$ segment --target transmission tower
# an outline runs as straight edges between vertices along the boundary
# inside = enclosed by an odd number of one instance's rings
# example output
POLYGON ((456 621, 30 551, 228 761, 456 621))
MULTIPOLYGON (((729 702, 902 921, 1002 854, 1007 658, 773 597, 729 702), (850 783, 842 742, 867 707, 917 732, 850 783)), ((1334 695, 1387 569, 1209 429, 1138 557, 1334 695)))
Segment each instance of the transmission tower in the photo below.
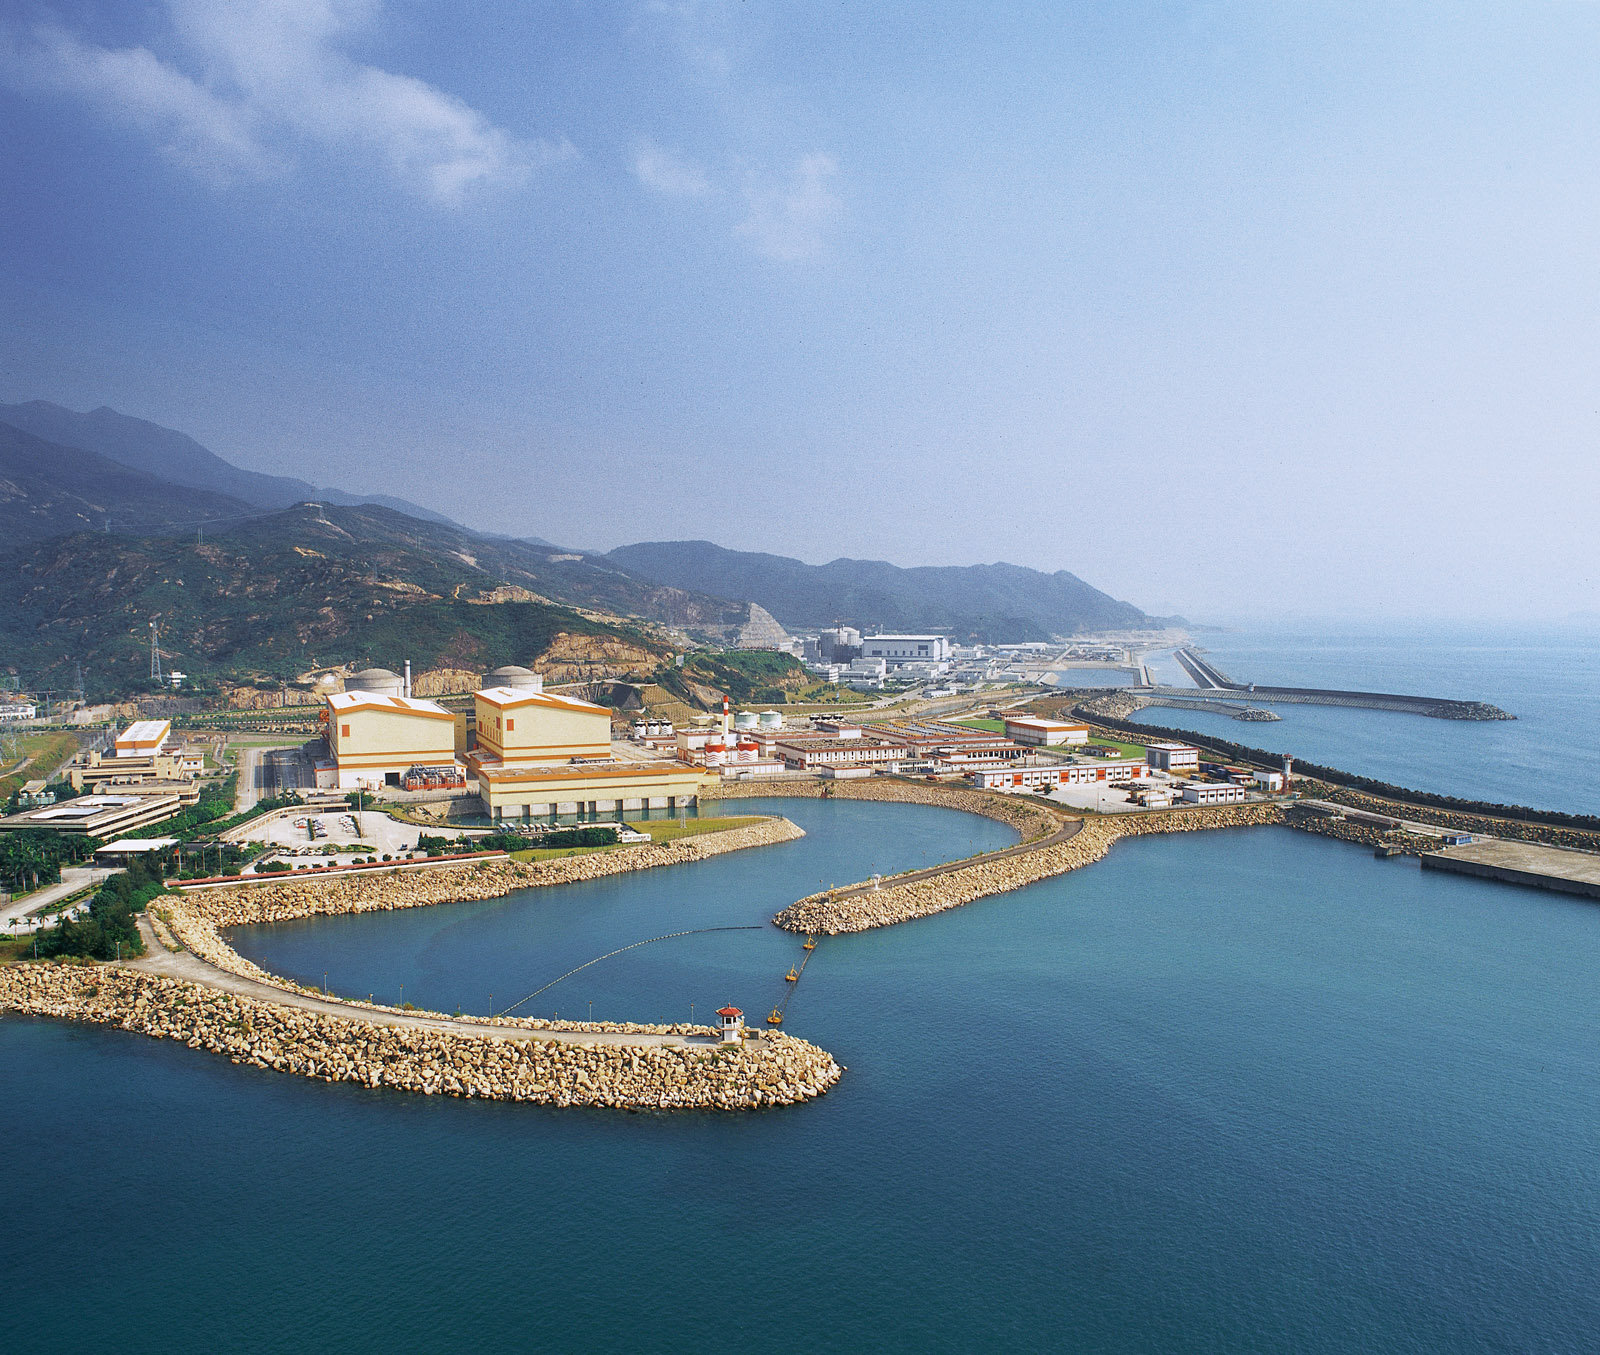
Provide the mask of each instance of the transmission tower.
POLYGON ((158 684, 162 684, 164 680, 158 643, 158 630, 157 623, 153 620, 149 622, 150 636, 150 679, 158 684))

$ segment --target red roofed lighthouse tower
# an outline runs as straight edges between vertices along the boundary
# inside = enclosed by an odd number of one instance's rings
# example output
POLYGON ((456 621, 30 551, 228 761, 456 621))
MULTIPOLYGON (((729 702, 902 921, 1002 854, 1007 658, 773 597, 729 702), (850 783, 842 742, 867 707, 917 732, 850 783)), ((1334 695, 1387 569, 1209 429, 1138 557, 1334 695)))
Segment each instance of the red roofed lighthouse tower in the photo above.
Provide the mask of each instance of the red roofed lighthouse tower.
POLYGON ((742 1010, 730 1005, 718 1010, 717 1014, 721 1020, 720 1041, 724 1044, 732 1044, 742 1042, 744 1027, 742 1010))

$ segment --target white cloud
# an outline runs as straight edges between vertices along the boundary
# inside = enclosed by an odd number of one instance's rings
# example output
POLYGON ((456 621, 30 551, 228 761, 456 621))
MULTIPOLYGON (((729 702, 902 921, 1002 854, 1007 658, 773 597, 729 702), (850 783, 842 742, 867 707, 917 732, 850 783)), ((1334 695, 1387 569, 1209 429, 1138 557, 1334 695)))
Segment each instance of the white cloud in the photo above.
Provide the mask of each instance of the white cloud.
POLYGON ((681 155, 647 139, 636 144, 632 169, 638 179, 648 187, 667 196, 680 197, 705 197, 713 192, 712 184, 704 169, 681 155))
POLYGON ((834 158, 822 152, 814 152, 801 157, 789 179, 776 183, 758 176, 747 178, 745 189, 747 215, 734 228, 734 233, 748 242, 761 256, 790 263, 814 256, 822 250, 826 230, 842 213, 842 202, 829 184, 838 171, 834 158))
POLYGON ((217 181, 284 170, 300 143, 374 154, 401 183, 437 203, 455 203, 474 187, 521 183, 534 167, 576 154, 568 142, 525 141, 496 126, 465 102, 418 79, 354 61, 339 48, 341 38, 381 17, 380 0, 165 0, 184 63, 163 59, 144 48, 115 50, 98 47, 55 29, 37 29, 10 42, 2 68, 11 80, 79 96, 110 119, 155 139, 166 154, 217 181))

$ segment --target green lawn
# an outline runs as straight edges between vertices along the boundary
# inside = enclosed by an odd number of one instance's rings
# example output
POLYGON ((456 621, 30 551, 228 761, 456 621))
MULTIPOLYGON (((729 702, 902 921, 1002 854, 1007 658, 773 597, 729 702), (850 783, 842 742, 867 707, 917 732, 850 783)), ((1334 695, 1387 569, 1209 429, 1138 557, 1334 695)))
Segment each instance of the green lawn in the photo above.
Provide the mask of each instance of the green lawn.
MULTIPOLYGON (((764 821, 762 816, 692 817, 682 824, 676 820, 628 822, 627 826, 649 834, 654 843, 664 843, 692 836, 748 826, 764 821)), ((617 850, 616 845, 584 848, 533 848, 509 853, 513 858, 520 861, 531 862, 617 850)))
MULTIPOLYGON (((1103 747, 1109 747, 1119 749, 1124 757, 1130 760, 1144 761, 1146 754, 1146 749, 1144 745, 1119 741, 1107 738, 1091 735, 1090 742, 1103 747)), ((1081 747, 1072 751, 1083 752, 1081 747)))
POLYGON ((679 820, 666 820, 629 823, 629 827, 648 833, 654 843, 662 843, 700 834, 750 826, 763 821, 761 816, 738 816, 689 818, 681 826, 679 820))
POLYGON ((980 719, 964 719, 953 722, 965 727, 988 732, 1003 733, 1005 724, 1002 720, 980 719))

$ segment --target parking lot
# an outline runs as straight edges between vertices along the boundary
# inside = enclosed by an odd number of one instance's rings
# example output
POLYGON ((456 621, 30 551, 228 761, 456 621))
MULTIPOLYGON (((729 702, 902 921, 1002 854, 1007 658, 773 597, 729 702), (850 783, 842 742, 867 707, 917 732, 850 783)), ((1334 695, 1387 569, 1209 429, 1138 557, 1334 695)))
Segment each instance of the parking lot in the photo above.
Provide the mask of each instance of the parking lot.
MULTIPOLYGON (((315 859, 320 863, 344 863, 369 856, 397 856, 415 850, 422 830, 371 810, 359 812, 341 810, 328 812, 285 815, 261 823, 251 836, 270 845, 269 856, 287 860, 315 859)), ((457 836, 459 829, 441 827, 428 830, 432 836, 457 836)))

